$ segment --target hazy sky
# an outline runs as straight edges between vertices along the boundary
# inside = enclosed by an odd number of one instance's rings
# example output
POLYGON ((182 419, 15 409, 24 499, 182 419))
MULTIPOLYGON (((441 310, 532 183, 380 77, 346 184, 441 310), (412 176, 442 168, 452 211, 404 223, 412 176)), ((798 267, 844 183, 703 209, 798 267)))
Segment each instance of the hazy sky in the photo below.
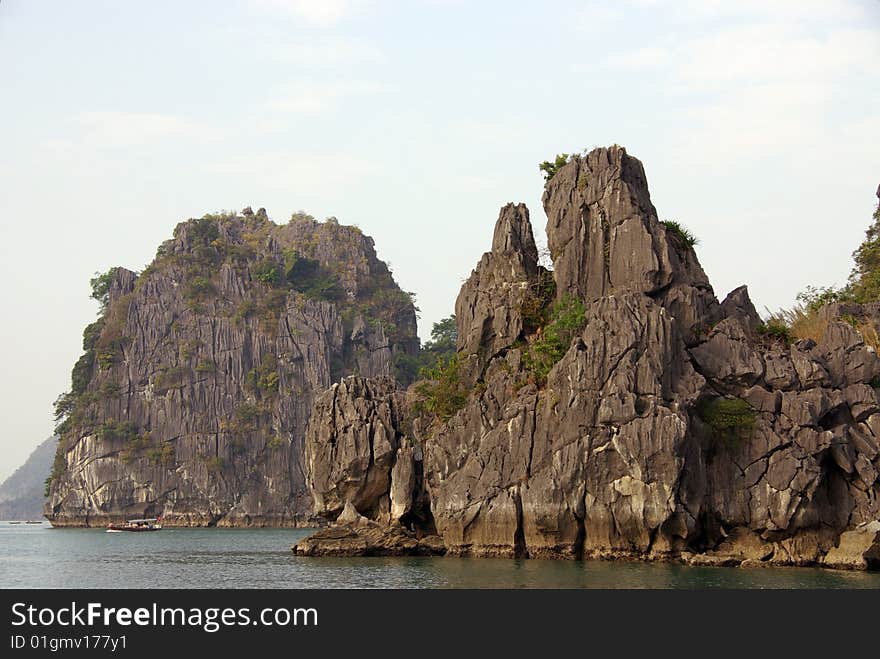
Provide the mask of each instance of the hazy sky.
POLYGON ((843 283, 873 208, 880 172, 880 8, 878 0, 696 0, 592 2, 281 0, 151 2, 1 0, 0 5, 0 181, 3 376, 0 380, 0 478, 7 476, 52 429, 51 402, 69 386, 69 370, 81 351, 81 329, 96 316, 96 304, 88 298, 90 276, 115 264, 141 270, 180 220, 217 210, 264 206, 275 221, 284 222, 298 209, 356 224, 375 239, 380 257, 390 261, 399 285, 418 294, 423 339, 434 321, 451 313, 459 287, 489 243, 499 207, 508 201, 527 202, 539 238, 543 235, 542 180, 536 164, 556 153, 618 143, 643 161, 660 218, 678 218, 701 239, 697 252, 720 297, 746 282, 758 309, 788 305, 806 284, 843 283))

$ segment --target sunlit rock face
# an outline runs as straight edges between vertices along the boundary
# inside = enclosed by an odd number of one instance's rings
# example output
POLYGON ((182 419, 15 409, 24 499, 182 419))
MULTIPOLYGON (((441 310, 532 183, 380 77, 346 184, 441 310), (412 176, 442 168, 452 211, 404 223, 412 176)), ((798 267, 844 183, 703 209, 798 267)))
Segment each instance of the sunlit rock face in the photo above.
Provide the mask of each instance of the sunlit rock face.
POLYGON ((617 145, 572 158, 547 181, 543 199, 556 300, 576 299, 584 308, 582 328, 546 376, 536 377, 530 356, 548 328, 529 326, 527 295, 546 275, 539 266, 526 207, 505 205, 496 224, 491 248, 462 287, 456 303, 460 375, 471 388, 465 404, 449 420, 425 422, 413 390, 406 397, 357 382, 335 391, 337 415, 315 415, 310 435, 313 472, 331 476, 311 482, 314 497, 331 519, 350 501, 371 521, 440 537, 448 554, 482 556, 675 558, 706 564, 824 564, 856 568, 870 565, 877 550, 873 521, 880 519, 880 407, 876 390, 880 361, 851 320, 880 324, 878 305, 835 305, 823 310, 828 325, 820 341, 788 341, 765 332, 744 286, 719 303, 687 237, 657 218, 642 164, 617 145), (394 469, 419 476, 405 481, 406 498, 394 483, 394 469), (354 441, 359 422, 372 438, 354 441), (386 402, 365 404, 359 398, 378 396, 386 402))
POLYGON ((417 352, 416 317, 411 298, 397 287, 386 265, 376 257, 372 240, 355 228, 298 216, 282 227, 269 221, 263 210, 236 215, 212 216, 179 224, 172 239, 162 245, 155 261, 140 275, 120 268, 111 273, 105 315, 86 337, 86 354, 73 375, 83 380, 61 440, 46 514, 55 525, 97 525, 121 518, 162 515, 165 525, 297 525, 310 523, 314 502, 306 483, 305 432, 315 399, 342 376, 391 377, 397 357, 417 352))

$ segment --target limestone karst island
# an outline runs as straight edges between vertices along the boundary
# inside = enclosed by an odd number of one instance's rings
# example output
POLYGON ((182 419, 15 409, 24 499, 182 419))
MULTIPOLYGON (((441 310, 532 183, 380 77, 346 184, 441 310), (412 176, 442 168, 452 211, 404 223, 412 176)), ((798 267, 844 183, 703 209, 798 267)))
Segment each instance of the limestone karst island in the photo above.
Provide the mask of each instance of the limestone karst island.
POLYGON ((743 285, 719 300, 697 258, 694 239, 683 226, 658 220, 641 162, 617 145, 547 163, 543 202, 551 264, 538 256, 527 207, 511 203, 501 209, 487 251, 460 290, 452 318, 435 326, 435 337, 420 348, 412 295, 401 289, 360 229, 299 214, 282 226, 251 210, 181 222, 143 273, 115 268, 92 282, 103 313, 83 333, 83 354, 73 367, 70 390, 56 402, 59 438, 44 511, 54 526, 105 526, 134 517, 160 517, 166 526, 299 526, 319 529, 292 548, 300 555, 437 555, 548 558, 633 558, 715 565, 813 565, 862 569, 880 566, 880 360, 877 355, 880 306, 866 291, 879 277, 876 230, 856 254, 857 270, 846 291, 819 290, 797 313, 761 319, 743 285))

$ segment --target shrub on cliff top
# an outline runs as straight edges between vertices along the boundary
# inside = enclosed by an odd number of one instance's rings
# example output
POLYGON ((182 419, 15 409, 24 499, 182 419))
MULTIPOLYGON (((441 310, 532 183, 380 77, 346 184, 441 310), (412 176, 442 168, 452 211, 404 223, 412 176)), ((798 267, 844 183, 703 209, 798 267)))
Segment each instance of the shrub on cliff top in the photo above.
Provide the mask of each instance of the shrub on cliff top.
POLYGON ((545 182, 550 181, 561 168, 569 162, 570 154, 563 153, 561 154, 557 154, 554 161, 545 161, 539 164, 539 170, 544 173, 544 178, 545 182))
POLYGON ((103 273, 96 272, 94 277, 90 280, 91 292, 91 298, 99 302, 101 309, 101 314, 105 311, 109 302, 109 293, 113 280, 115 274, 116 268, 112 268, 103 273))
POLYGON ((340 283, 337 275, 321 265, 318 260, 306 257, 296 250, 290 249, 284 251, 284 279, 288 286, 312 299, 321 300, 340 300, 345 298, 345 291, 340 283))
POLYGON ((699 239, 685 227, 677 221, 673 220, 666 220, 661 222, 670 234, 683 245, 690 247, 693 247, 699 243, 699 239))
POLYGON ((873 214, 873 221, 866 231, 865 239, 853 254, 854 266, 849 278, 849 282, 843 292, 843 296, 853 301, 862 303, 880 300, 880 204, 873 214))
POLYGON ((395 378, 404 385, 412 382, 418 377, 424 377, 429 372, 436 368, 441 361, 446 362, 456 353, 457 341, 457 329, 455 315, 453 314, 433 324, 431 332, 431 339, 422 344, 417 355, 411 355, 401 351, 394 355, 395 378))
POLYGON ((190 235, 194 243, 206 246, 210 244, 219 237, 218 220, 226 219, 235 215, 227 214, 213 215, 207 214, 201 218, 190 220, 190 235))
MULTIPOLYGON (((450 357, 455 353, 458 339, 456 318, 453 314, 433 324, 431 332, 431 339, 425 343, 421 349, 437 359, 450 357)), ((429 368, 434 364, 427 364, 429 368)))
POLYGON ((818 343, 822 340, 828 325, 828 319, 818 313, 822 305, 814 306, 802 303, 789 308, 780 309, 775 312, 769 312, 764 324, 758 328, 758 333, 766 337, 781 341, 786 346, 797 340, 810 339, 818 343))
POLYGON ((825 304, 840 301, 841 296, 841 292, 831 287, 823 287, 807 286, 805 290, 801 291, 796 297, 799 304, 803 308, 806 313, 814 313, 819 311, 825 304))
POLYGON ((302 210, 300 210, 293 213, 289 221, 289 224, 294 224, 302 222, 314 222, 315 220, 314 216, 311 215, 302 210))

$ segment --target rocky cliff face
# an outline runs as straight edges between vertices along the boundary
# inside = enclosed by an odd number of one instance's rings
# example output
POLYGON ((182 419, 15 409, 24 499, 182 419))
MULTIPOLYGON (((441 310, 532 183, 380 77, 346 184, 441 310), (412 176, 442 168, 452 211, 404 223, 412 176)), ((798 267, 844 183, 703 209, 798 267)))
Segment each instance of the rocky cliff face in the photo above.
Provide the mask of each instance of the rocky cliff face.
POLYGON ((181 224, 141 275, 117 267, 108 278, 104 314, 84 335, 84 354, 73 371, 73 390, 60 400, 65 416, 46 513, 54 525, 94 525, 123 517, 162 515, 168 525, 297 525, 308 519, 313 508, 304 449, 305 430, 316 397, 342 376, 353 374, 374 378, 393 376, 396 356, 411 355, 418 349, 415 312, 410 296, 396 286, 386 265, 376 258, 372 240, 355 228, 295 215, 288 225, 274 225, 262 211, 245 210, 239 215, 210 216, 181 224))
MULTIPOLYGON (((318 479, 309 481, 321 513, 332 519, 349 502, 364 516, 393 528, 403 523, 418 535, 438 534, 447 553, 480 556, 676 558, 711 564, 821 564, 862 567, 876 564, 880 452, 880 360, 854 325, 880 326, 877 305, 827 306, 822 340, 794 342, 766 332, 743 286, 719 303, 685 235, 658 221, 641 163, 618 146, 575 157, 549 180, 544 193, 548 241, 554 264, 551 283, 539 267, 527 211, 523 205, 502 208, 491 247, 463 287, 457 302, 460 376, 470 390, 465 404, 447 421, 427 419, 415 390, 406 397, 361 381, 334 391, 333 410, 313 416, 307 451, 318 479), (558 303, 574 300, 584 309, 574 337, 547 374, 536 371, 535 362, 553 330, 547 318, 558 303), (406 504, 393 505, 394 471, 420 475, 397 489, 409 492, 406 504)), ((320 553, 320 538, 312 540, 307 553, 320 553)))

